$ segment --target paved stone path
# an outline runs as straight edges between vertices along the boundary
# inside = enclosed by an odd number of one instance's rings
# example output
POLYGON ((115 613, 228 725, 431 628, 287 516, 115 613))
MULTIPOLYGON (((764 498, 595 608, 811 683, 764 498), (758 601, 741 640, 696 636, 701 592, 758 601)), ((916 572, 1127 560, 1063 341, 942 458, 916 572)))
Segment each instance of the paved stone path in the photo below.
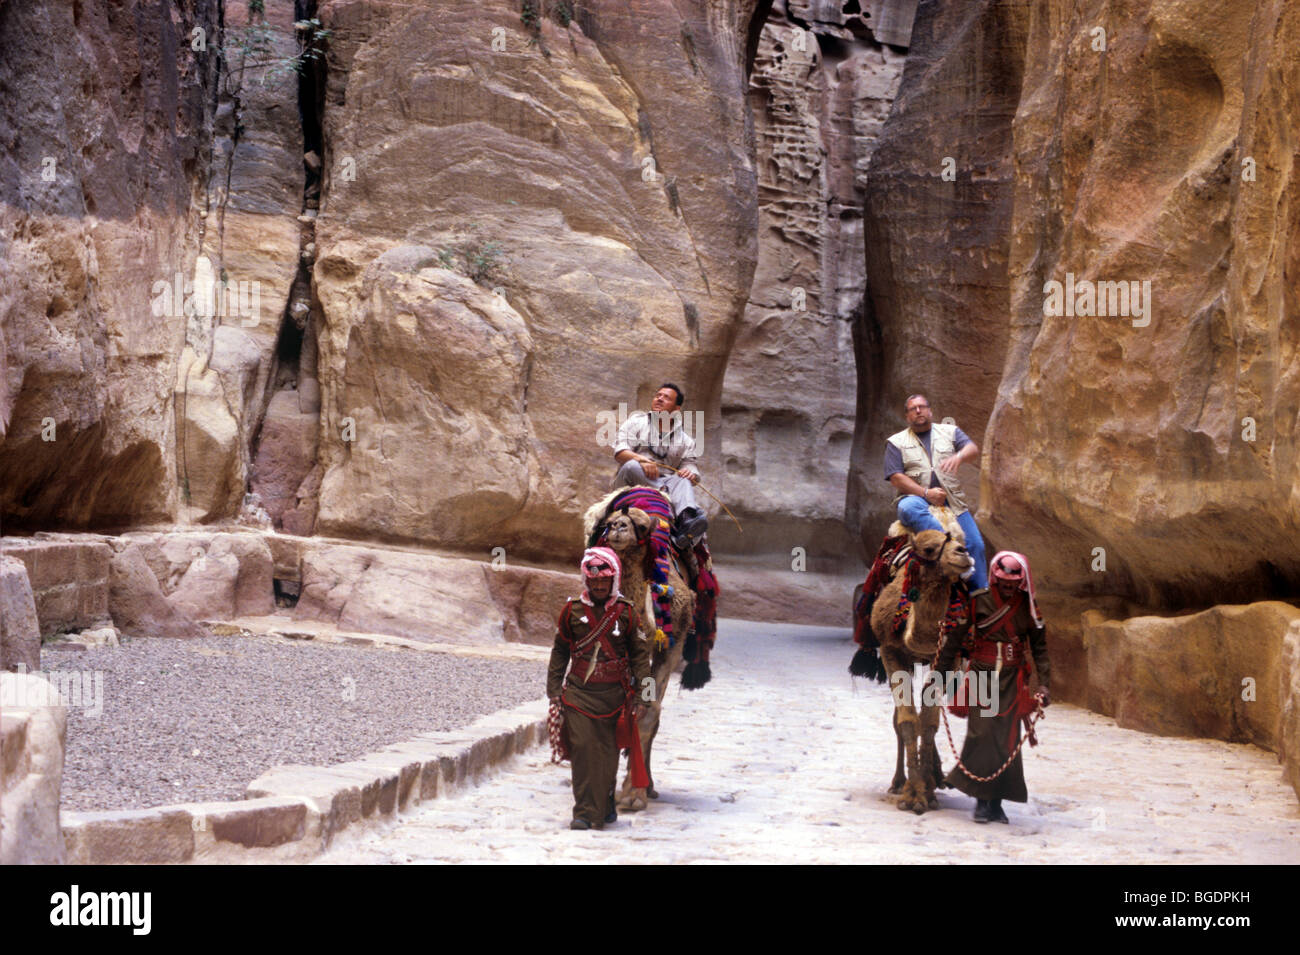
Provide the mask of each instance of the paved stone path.
MULTIPOLYGON (((528 754, 482 785, 419 810, 386 832, 348 835, 319 861, 326 863, 495 862, 507 863, 916 862, 1219 863, 1300 862, 1300 807, 1273 754, 1251 746, 1153 736, 1116 727, 1113 721, 1077 707, 1053 704, 1040 726, 1041 746, 1025 753, 1030 802, 1005 805, 1012 824, 976 826, 970 819, 973 800, 950 789, 939 792, 940 810, 918 816, 897 810, 885 791, 893 771, 895 749, 888 688, 850 679, 846 668, 853 649, 846 630, 722 620, 711 685, 698 692, 681 692, 674 679, 655 749, 655 776, 662 797, 644 813, 624 815, 604 832, 570 832, 569 768, 550 764, 544 748, 528 754)), ((954 762, 941 728, 940 748, 946 769, 954 762)), ((958 719, 952 729, 959 747, 964 724, 958 719)))

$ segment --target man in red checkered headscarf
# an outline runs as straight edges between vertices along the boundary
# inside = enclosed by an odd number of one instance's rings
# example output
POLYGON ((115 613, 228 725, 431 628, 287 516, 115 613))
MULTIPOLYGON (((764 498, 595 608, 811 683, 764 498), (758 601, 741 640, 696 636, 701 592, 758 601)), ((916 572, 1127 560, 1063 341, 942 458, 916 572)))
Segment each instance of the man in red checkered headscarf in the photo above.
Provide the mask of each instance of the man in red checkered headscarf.
MULTIPOLYGON (((650 678, 647 637, 639 631, 637 614, 630 601, 619 591, 621 567, 618 555, 608 547, 593 547, 586 550, 580 564, 584 587, 581 596, 567 601, 560 615, 548 671, 547 694, 551 701, 553 736, 553 748, 572 761, 572 782, 575 802, 570 829, 600 829, 617 818, 612 796, 620 758, 617 730, 620 719, 634 740, 637 711, 635 690, 650 678)), ((641 762, 640 743, 628 747, 634 767, 641 762)))
MULTIPOLYGON (((937 657, 936 670, 945 674, 953 669, 959 650, 968 657, 971 674, 997 683, 998 691, 987 713, 974 703, 969 708, 967 732, 959 763, 947 776, 947 783, 976 799, 973 819, 977 823, 1009 822, 1001 801, 1028 802, 1020 752, 1016 752, 1022 725, 1036 709, 1035 696, 1048 706, 1050 669, 1043 619, 1039 610, 1028 560, 1021 554, 1001 550, 989 564, 990 588, 974 591, 975 626, 966 641, 945 641, 937 657), (1038 690, 1031 692, 1031 657, 1038 690)), ((1028 742, 1035 743, 1032 732, 1028 742)))

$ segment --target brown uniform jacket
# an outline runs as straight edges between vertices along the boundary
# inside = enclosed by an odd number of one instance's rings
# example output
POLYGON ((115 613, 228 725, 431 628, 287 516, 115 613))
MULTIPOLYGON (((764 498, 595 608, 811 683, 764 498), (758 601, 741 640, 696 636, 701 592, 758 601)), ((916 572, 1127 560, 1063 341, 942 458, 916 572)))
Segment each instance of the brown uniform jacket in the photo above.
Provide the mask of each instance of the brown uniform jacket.
MULTIPOLYGON (((558 623, 548 671, 547 696, 553 698, 561 694, 566 669, 572 661, 569 684, 580 686, 600 641, 594 641, 571 660, 573 644, 580 644, 595 626, 599 619, 594 608, 574 598, 561 615, 558 623)), ((638 632, 638 617, 631 603, 624 597, 615 598, 622 607, 615 630, 608 635, 608 641, 619 656, 629 661, 633 688, 639 690, 644 679, 649 677, 649 656, 647 639, 638 632)), ((605 651, 601 648, 600 659, 604 661, 605 651)))

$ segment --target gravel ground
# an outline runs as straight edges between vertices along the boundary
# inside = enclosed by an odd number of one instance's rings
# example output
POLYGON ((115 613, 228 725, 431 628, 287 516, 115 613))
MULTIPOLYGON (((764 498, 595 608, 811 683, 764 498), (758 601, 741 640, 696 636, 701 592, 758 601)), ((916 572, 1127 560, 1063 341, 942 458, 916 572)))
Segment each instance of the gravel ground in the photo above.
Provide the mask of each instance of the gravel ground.
MULTIPOLYGON (((183 802, 241 799, 249 782, 280 762, 326 765, 347 761, 423 732, 457 729, 484 715, 544 696, 545 663, 306 643, 279 638, 230 636, 187 641, 133 640, 118 648, 42 653, 43 670, 102 671, 102 714, 92 715, 94 705, 70 706, 61 807, 72 810, 136 809, 183 802)), ((82 704, 94 701, 93 677, 82 704)))

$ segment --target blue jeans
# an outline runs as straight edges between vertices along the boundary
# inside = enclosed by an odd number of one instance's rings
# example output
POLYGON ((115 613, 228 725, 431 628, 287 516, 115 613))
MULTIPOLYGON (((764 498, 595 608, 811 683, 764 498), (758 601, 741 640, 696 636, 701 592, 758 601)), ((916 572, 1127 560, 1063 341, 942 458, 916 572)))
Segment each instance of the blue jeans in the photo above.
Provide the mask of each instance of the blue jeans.
MULTIPOLYGON (((982 537, 970 511, 965 511, 956 518, 966 538, 965 547, 975 563, 971 579, 972 589, 982 589, 988 586, 988 569, 985 562, 985 549, 982 537)), ((945 530, 929 511, 928 503, 921 497, 908 494, 899 501, 897 509, 898 520, 913 533, 923 530, 945 530)))

